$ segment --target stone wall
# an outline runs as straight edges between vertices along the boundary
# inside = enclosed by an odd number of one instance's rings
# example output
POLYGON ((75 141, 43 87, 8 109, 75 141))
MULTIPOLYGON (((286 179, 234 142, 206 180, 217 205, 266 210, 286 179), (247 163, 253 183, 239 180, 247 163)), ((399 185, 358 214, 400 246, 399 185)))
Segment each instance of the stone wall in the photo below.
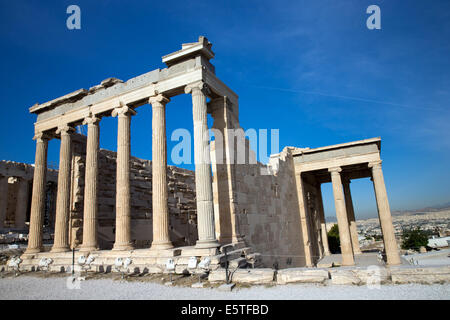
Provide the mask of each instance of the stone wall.
MULTIPOLYGON (((168 201, 170 220, 170 236, 174 246, 194 245, 197 239, 195 188, 194 172, 173 166, 167 168, 169 192, 168 201)), ((152 161, 131 157, 130 166, 131 200, 131 237, 135 244, 136 248, 144 248, 150 246, 152 239, 152 161)), ((98 235, 99 244, 102 249, 111 249, 114 242, 115 236, 115 206, 116 184, 116 152, 100 149, 99 156, 98 205, 98 235)), ((71 227, 72 245, 80 245, 82 241, 84 194, 84 177, 85 155, 82 147, 78 149, 74 143, 73 166, 71 219, 71 227)))
MULTIPOLYGON (((24 216, 26 221, 29 221, 31 206, 31 195, 34 169, 34 165, 30 164, 0 160, 0 177, 5 177, 8 181, 6 190, 4 190, 5 194, 2 195, 0 205, 5 213, 5 218, 2 225, 6 228, 18 228, 23 229, 23 225, 17 226, 16 216, 19 188, 21 182, 24 182, 28 185, 21 201, 25 200, 25 205, 21 207, 25 212, 24 216)), ((50 223, 54 221, 56 197, 56 191, 57 175, 58 171, 53 169, 47 169, 47 194, 48 198, 46 202, 46 209, 44 221, 45 226, 49 226, 50 223)))
POLYGON ((275 265, 280 268, 299 266, 305 266, 305 257, 299 211, 299 204, 295 179, 293 161, 289 148, 285 148, 280 154, 271 156, 270 165, 266 166, 261 164, 235 165, 236 175, 236 201, 238 228, 246 243, 256 251, 261 253, 263 263, 267 268, 275 265))
MULTIPOLYGON (((308 229, 301 223, 300 206, 297 187, 292 152, 297 148, 287 147, 280 153, 276 155, 272 155, 268 166, 258 163, 243 129, 239 123, 238 115, 232 112, 233 107, 228 99, 217 98, 208 103, 209 112, 214 120, 212 128, 214 139, 211 143, 211 154, 213 177, 213 185, 216 235, 221 243, 225 243, 237 235, 241 236, 247 245, 260 254, 265 267, 277 266, 281 268, 306 265, 304 239, 309 239, 304 236, 308 229)), ((233 241, 240 241, 238 237, 233 241)), ((306 216, 305 222, 309 221, 306 216)))

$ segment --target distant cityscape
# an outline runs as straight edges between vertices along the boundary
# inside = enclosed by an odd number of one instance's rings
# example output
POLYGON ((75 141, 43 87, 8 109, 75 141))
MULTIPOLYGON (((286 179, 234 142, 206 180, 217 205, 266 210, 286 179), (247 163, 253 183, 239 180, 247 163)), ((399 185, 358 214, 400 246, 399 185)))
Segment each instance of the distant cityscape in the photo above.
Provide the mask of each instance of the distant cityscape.
MULTIPOLYGON (((406 230, 419 228, 427 233, 429 238, 443 238, 450 237, 450 203, 440 206, 426 208, 418 210, 402 211, 393 211, 392 214, 393 223, 397 239, 400 239, 404 229, 406 230)), ((377 240, 381 240, 382 234, 378 217, 365 219, 357 220, 357 228, 360 241, 360 244, 368 249, 382 247, 382 242, 377 240)), ((327 217, 327 228, 329 231, 335 223, 336 219, 335 217, 327 217)))

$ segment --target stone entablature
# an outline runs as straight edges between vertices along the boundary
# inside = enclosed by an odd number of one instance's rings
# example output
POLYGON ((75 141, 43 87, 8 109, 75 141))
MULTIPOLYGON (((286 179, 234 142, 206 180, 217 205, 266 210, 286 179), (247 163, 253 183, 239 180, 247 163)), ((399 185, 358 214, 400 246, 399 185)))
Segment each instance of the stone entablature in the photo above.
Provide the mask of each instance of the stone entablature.
POLYGON ((376 161, 380 160, 381 142, 380 137, 347 143, 334 145, 330 146, 311 149, 305 149, 294 153, 294 162, 297 170, 301 172, 325 169, 332 167, 339 167, 352 165, 356 165, 362 163, 376 161))
POLYGON ((134 108, 148 103, 149 98, 158 94, 162 94, 169 98, 184 93, 184 87, 189 84, 202 81, 208 86, 212 98, 225 96, 231 101, 233 113, 238 114, 238 96, 219 79, 215 75, 214 69, 209 61, 214 55, 211 50, 211 45, 206 38, 200 37, 195 46, 191 44, 183 44, 185 48, 176 52, 177 60, 167 60, 170 55, 163 57, 163 61, 168 63, 169 67, 164 69, 157 69, 131 79, 125 82, 114 78, 109 78, 88 90, 82 89, 42 104, 36 104, 29 109, 31 113, 37 114, 38 118, 35 124, 35 132, 42 132, 57 128, 60 123, 77 123, 81 124, 84 119, 90 115, 101 115, 108 114, 115 108, 121 105, 128 105, 134 108), (191 48, 196 46, 208 49, 191 51, 191 48))

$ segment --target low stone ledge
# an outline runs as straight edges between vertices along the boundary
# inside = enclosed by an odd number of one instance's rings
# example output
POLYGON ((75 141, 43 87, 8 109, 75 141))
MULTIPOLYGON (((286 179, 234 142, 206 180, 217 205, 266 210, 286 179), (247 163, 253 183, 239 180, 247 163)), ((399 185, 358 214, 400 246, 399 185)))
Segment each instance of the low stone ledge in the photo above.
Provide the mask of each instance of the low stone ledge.
MULTIPOLYGON (((274 270, 269 268, 262 268, 260 269, 238 269, 230 275, 232 283, 233 282, 249 284, 263 284, 272 283, 274 279, 274 270)), ((213 282, 225 282, 226 280, 225 269, 221 268, 210 272, 208 277, 208 281, 213 282)))
POLYGON ((212 271, 211 270, 208 276, 208 281, 211 282, 224 282, 226 281, 226 277, 225 270, 226 269, 220 268, 217 269, 212 271))
POLYGON ((368 266, 370 267, 362 268, 358 268, 352 269, 353 274, 361 280, 361 284, 371 284, 380 283, 380 284, 388 282, 390 279, 390 274, 389 269, 385 268, 386 267, 372 266, 368 266))
POLYGON ((352 271, 353 270, 330 270, 331 283, 335 285, 357 285, 361 284, 361 279, 355 275, 352 271))
POLYGON ((400 284, 413 283, 426 284, 437 283, 450 282, 450 266, 429 266, 425 267, 407 266, 402 266, 390 267, 391 279, 394 284, 400 284))
POLYGON ((329 275, 328 270, 324 269, 310 268, 291 268, 287 269, 283 269, 278 271, 277 276, 277 284, 298 283, 323 283, 329 279, 329 275))
POLYGON ((344 285, 352 285, 373 284, 377 283, 380 284, 385 283, 389 281, 390 274, 388 269, 384 267, 375 266, 371 266, 366 268, 347 268, 343 267, 336 269, 330 269, 331 284, 344 285))

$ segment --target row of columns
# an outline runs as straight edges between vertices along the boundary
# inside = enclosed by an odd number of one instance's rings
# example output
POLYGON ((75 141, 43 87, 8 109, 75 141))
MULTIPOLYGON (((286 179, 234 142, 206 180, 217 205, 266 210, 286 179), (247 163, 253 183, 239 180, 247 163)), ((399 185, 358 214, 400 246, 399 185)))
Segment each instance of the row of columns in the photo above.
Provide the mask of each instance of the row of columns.
MULTIPOLYGON (((209 143, 207 121, 206 86, 202 81, 186 86, 185 93, 191 93, 193 106, 196 196, 197 205, 198 235, 197 248, 214 248, 219 246, 215 233, 209 143)), ((152 127, 152 166, 153 238, 151 250, 168 249, 173 247, 169 234, 169 222, 167 176, 167 153, 165 107, 170 99, 161 94, 148 98, 153 110, 152 127)), ((129 250, 133 248, 131 237, 130 174, 130 129, 131 117, 137 113, 126 104, 113 110, 111 115, 118 118, 116 184, 116 236, 113 250, 129 250)), ((82 122, 88 125, 85 184, 83 230, 82 251, 98 250, 97 233, 98 226, 97 205, 99 131, 99 115, 91 115, 82 122)), ((61 138, 54 244, 52 248, 53 252, 69 251, 69 236, 71 165, 71 133, 75 130, 67 124, 58 128, 56 132, 61 138)), ((47 164, 47 152, 49 136, 39 132, 34 138, 36 142, 36 153, 29 236, 28 248, 25 253, 35 253, 42 251, 42 237, 45 197, 45 188, 47 164)))
MULTIPOLYGON (((336 213, 339 229, 339 233, 342 257, 342 265, 354 265, 354 255, 361 253, 359 244, 353 205, 349 186, 350 182, 348 179, 342 179, 341 176, 342 169, 339 167, 335 167, 328 170, 331 174, 332 185, 335 203, 336 213)), ((368 163, 372 171, 372 177, 376 198, 380 223, 382 231, 385 250, 388 264, 393 265, 400 264, 400 257, 398 251, 386 190, 380 161, 368 163)), ((327 239, 323 235, 322 239, 327 239)))
POLYGON ((8 207, 9 184, 11 178, 13 178, 14 183, 18 183, 18 187, 17 192, 15 208, 14 225, 15 228, 22 229, 26 228, 26 218, 28 202, 29 181, 21 177, 16 177, 0 176, 0 228, 4 228, 8 207))

